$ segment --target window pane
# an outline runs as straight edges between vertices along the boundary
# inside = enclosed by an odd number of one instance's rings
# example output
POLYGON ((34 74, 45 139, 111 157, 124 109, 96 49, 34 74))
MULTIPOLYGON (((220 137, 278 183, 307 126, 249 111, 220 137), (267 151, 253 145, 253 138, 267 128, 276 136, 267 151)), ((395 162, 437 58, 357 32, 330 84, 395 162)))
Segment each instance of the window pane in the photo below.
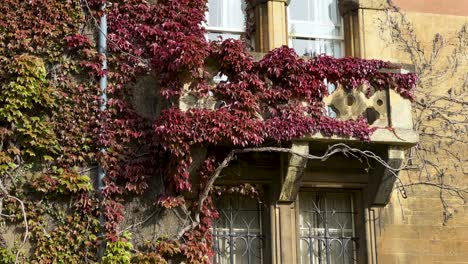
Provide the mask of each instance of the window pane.
POLYGON ((355 250, 355 242, 354 217, 353 198, 352 193, 312 192, 301 192, 299 195, 299 259, 301 264, 316 263, 325 263, 330 264, 339 263, 341 264, 356 263, 355 250))
POLYGON ((219 218, 214 224, 213 231, 214 245, 214 249, 216 253, 214 263, 221 264, 227 263, 244 264, 260 264, 263 260, 263 248, 262 219, 262 207, 256 200, 248 197, 235 195, 228 195, 217 201, 217 207, 220 214, 219 218))
POLYGON ((342 44, 342 40, 328 40, 320 39, 316 40, 312 39, 308 39, 292 38, 292 46, 293 48, 299 56, 315 56, 323 54, 336 57, 343 57, 342 44))
POLYGON ((233 39, 237 39, 237 40, 241 38, 241 34, 237 34, 220 32, 209 32, 207 35, 207 39, 213 41, 220 40, 220 38, 221 36, 223 40, 231 38, 233 39))
POLYGON ((315 1, 313 0, 304 0, 302 1, 296 0, 291 2, 289 5, 289 14, 291 19, 296 20, 313 21, 314 19, 313 10, 316 8, 314 7, 315 1))
POLYGON ((309 36, 327 38, 341 36, 341 17, 338 10, 338 0, 292 0, 289 6, 289 31, 291 35, 309 36))
POLYGON ((304 22, 300 21, 293 22, 289 26, 289 34, 292 36, 306 37, 315 38, 336 38, 341 37, 342 34, 340 26, 330 25, 325 25, 317 23, 304 22))
POLYGON ((291 45, 300 56, 314 56, 322 54, 337 57, 343 57, 343 42, 342 19, 338 9, 338 0, 292 0, 289 6, 289 15, 288 28, 291 39, 291 45))
POLYGON ((245 2, 242 0, 209 0, 208 5, 209 12, 208 10, 207 23, 208 27, 216 27, 229 29, 233 30, 244 31, 245 29, 245 2))
POLYGON ((338 10, 338 0, 291 0, 289 7, 289 16, 291 20, 297 21, 312 22, 325 24, 332 25, 341 25, 341 21, 340 16, 338 10))

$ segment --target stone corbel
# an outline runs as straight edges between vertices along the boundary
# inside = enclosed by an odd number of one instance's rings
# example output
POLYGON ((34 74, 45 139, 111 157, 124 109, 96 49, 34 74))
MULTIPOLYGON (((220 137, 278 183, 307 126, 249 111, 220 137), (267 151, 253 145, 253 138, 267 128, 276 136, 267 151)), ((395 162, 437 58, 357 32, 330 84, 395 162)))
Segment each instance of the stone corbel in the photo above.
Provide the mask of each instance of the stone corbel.
MULTIPOLYGON (((281 191, 277 202, 275 206, 276 216, 277 236, 277 248, 274 250, 279 253, 276 257, 276 261, 273 263, 282 264, 296 264, 295 241, 296 227, 295 212, 295 201, 300 188, 303 173, 307 163, 307 158, 302 157, 291 153, 286 170, 286 175, 281 186, 281 191)), ((292 141, 291 152, 302 154, 309 154, 309 143, 305 141, 292 141)))
MULTIPOLYGON (((279 200, 281 202, 295 202, 296 198, 299 191, 304 170, 307 164, 307 159, 303 157, 297 155, 291 154, 287 168, 286 176, 282 185, 279 200)), ((309 154, 309 143, 305 141, 293 141, 291 149, 294 152, 304 154, 309 154)))
MULTIPOLYGON (((369 181, 370 197, 370 202, 369 200, 371 206, 382 207, 388 204, 393 190, 394 185, 398 176, 398 172, 393 171, 387 167, 379 164, 373 175, 372 174, 369 181)), ((405 158, 405 151, 403 148, 394 146, 389 146, 387 150, 387 157, 384 158, 385 162, 392 168, 396 169, 400 168, 405 158)))

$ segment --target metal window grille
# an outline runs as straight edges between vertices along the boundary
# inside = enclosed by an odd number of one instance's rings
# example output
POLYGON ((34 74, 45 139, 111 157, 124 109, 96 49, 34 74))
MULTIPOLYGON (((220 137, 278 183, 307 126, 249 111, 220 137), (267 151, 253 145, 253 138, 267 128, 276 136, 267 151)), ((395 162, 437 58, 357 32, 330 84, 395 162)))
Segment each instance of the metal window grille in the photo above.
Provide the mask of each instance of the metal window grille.
POLYGON ((220 216, 215 222, 213 226, 213 244, 216 255, 214 259, 213 263, 218 264, 259 264, 263 263, 263 253, 264 237, 262 231, 262 206, 254 199, 238 195, 228 195, 217 201, 217 206, 220 216))
POLYGON ((356 263, 357 256, 356 245, 357 238, 355 233, 354 222, 355 214, 352 193, 309 192, 301 192, 299 196, 299 250, 299 264, 347 264, 356 263))

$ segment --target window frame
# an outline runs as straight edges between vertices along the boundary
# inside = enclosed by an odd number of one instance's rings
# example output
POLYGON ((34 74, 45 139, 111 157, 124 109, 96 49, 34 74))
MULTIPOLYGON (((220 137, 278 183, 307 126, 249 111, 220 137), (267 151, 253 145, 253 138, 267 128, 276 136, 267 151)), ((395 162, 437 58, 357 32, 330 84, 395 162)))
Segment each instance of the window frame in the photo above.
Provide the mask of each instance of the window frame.
MULTIPOLYGON (((216 186, 227 186, 238 185, 244 183, 260 186, 263 188, 263 200, 265 207, 263 208, 262 221, 264 241, 263 246, 263 263, 282 263, 285 259, 293 263, 300 264, 299 243, 299 237, 300 237, 298 225, 299 217, 299 194, 293 202, 287 202, 278 200, 284 176, 287 155, 280 155, 281 159, 276 170, 277 174, 272 174, 274 165, 268 165, 266 168, 269 174, 277 176, 268 179, 263 176, 256 178, 257 172, 255 168, 264 170, 264 166, 256 164, 252 167, 236 167, 236 164, 232 164, 231 170, 225 171, 225 175, 216 181, 216 186), (291 250, 289 255, 285 250, 291 250), (285 222, 285 219, 291 219, 285 222)), ((350 192, 354 193, 353 202, 356 213, 354 219, 355 236, 359 238, 355 243, 355 247, 357 258, 357 263, 369 263, 368 254, 372 254, 373 246, 373 232, 369 228, 370 224, 367 219, 368 215, 368 210, 366 202, 367 192, 367 185, 363 183, 359 183, 347 182, 343 175, 345 174, 336 174, 336 177, 330 182, 323 182, 318 179, 308 177, 304 177, 299 191, 332 192, 350 192)))
MULTIPOLYGON (((272 245, 272 236, 273 238, 272 229, 273 223, 271 223, 271 214, 275 212, 271 212, 270 204, 271 188, 270 183, 266 183, 262 181, 258 182, 254 180, 248 183, 255 184, 259 184, 261 187, 263 196, 262 199, 263 203, 258 202, 258 215, 260 216, 259 225, 261 229, 260 231, 262 236, 262 246, 261 253, 262 251, 261 263, 265 264, 267 263, 271 263, 272 245)), ((213 261, 216 261, 217 253, 215 249, 216 242, 215 240, 217 236, 214 233, 216 221, 213 221, 213 225, 211 229, 213 233, 213 249, 215 253, 213 257, 213 261)), ((227 193, 220 196, 219 199, 223 199, 223 195, 230 196, 236 195, 240 199, 244 199, 245 195, 235 193, 231 194, 227 193)), ((218 186, 234 185, 228 181, 216 184, 218 186)), ((236 263, 234 259, 231 263, 236 263)), ((249 197, 249 199, 255 199, 253 198, 249 197)), ((212 263, 218 263, 217 261, 212 263)))
MULTIPOLYGON (((290 21, 298 21, 305 22, 307 20, 297 20, 291 19, 290 2, 286 9, 287 17, 286 21, 287 33, 288 46, 294 49, 293 44, 293 39, 309 40, 316 41, 320 40, 329 41, 341 41, 340 45, 341 55, 338 57, 344 57, 346 52, 345 49, 346 47, 345 42, 346 42, 345 38, 344 29, 345 25, 344 23, 344 19, 342 15, 340 15, 340 32, 339 36, 322 36, 315 34, 309 34, 311 35, 303 34, 297 34, 293 32, 291 26, 294 23, 290 23, 290 21)), ((307 22, 308 24, 313 25, 313 24, 320 25, 317 23, 311 22, 307 22)), ((301 53, 297 55, 302 56, 301 53)), ((341 0, 335 0, 338 2, 341 0)), ((321 55, 320 53, 316 55, 321 55)), ((292 0, 290 1, 296 1, 292 0)))
MULTIPOLYGON (((231 27, 227 27, 211 26, 209 24, 209 13, 210 15, 209 6, 209 1, 211 0, 208 0, 206 4, 207 4, 207 10, 205 13, 206 22, 202 23, 207 32, 206 37, 208 40, 210 34, 218 34, 218 37, 225 35, 239 35, 239 40, 242 36, 242 35, 246 34, 246 23, 248 16, 245 9, 243 10, 242 11, 244 15, 244 20, 243 29, 239 29, 231 27)), ((244 2, 240 4, 246 5, 246 0, 238 0, 242 2, 244 2)), ((222 16, 226 15, 223 12, 222 16)), ((222 39, 226 39, 228 38, 224 38, 222 39)), ((225 9, 224 12, 226 12, 225 9)))
POLYGON ((364 190, 356 188, 328 188, 306 187, 303 186, 299 191, 296 200, 294 204, 295 208, 295 214, 296 222, 295 220, 296 240, 296 263, 301 264, 300 257, 300 243, 301 237, 299 225, 300 217, 299 218, 300 210, 300 201, 299 197, 301 192, 310 192, 333 193, 352 193, 352 203, 354 211, 353 225, 354 233, 354 237, 356 237, 355 246, 355 251, 356 257, 355 264, 360 263, 367 263, 366 250, 366 245, 367 241, 365 223, 365 209, 363 197, 364 190))

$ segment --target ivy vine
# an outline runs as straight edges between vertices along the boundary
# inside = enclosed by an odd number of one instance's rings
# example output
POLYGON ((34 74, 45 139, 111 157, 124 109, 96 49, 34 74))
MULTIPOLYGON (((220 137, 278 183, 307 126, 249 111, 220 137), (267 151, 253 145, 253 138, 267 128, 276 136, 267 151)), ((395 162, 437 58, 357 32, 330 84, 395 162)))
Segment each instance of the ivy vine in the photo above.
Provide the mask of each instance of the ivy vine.
MULTIPOLYGON (((342 122, 324 114, 323 97, 329 94, 323 80, 352 89, 367 84, 378 89, 392 89, 410 100, 417 76, 385 73, 379 70, 396 66, 382 61, 351 58, 338 59, 322 56, 308 60, 301 58, 289 47, 274 49, 257 62, 250 54, 244 42, 236 40, 206 41, 203 24, 207 0, 162 0, 152 3, 142 0, 25 1, 19 0, 4 0, 0 5, 0 118, 1 128, 0 171, 3 190, 25 201, 34 254, 28 259, 32 263, 79 263, 98 260, 98 249, 107 240, 107 249, 102 259, 103 263, 166 263, 171 259, 184 260, 189 263, 209 263, 212 254, 210 226, 218 214, 211 198, 205 199, 203 204, 187 203, 183 196, 188 191, 193 190, 189 170, 192 161, 191 150, 196 147, 220 146, 241 147, 259 146, 269 142, 282 143, 314 133, 352 137, 366 141, 374 130, 364 118, 342 122), (202 208, 199 224, 182 235, 182 239, 162 239, 139 248, 132 246, 129 234, 120 234, 120 227, 124 219, 122 198, 147 192, 150 178, 164 174, 166 194, 158 198, 157 206, 168 208, 185 206, 202 208), (173 104, 152 121, 138 115, 131 103, 132 89, 139 77, 148 74, 156 76, 161 96, 173 104), (97 22, 102 14, 101 7, 105 1, 109 26, 108 71, 101 71, 101 59, 95 48, 94 34, 99 31, 97 22), (183 111, 175 103, 188 92, 201 99, 213 98, 224 103, 214 109, 199 107, 183 111), (93 189, 91 180, 82 169, 100 163, 106 172, 105 189, 101 191, 93 189), (109 77, 107 110, 99 111, 100 93, 96 80, 105 74, 109 77), (40 164, 31 175, 18 169, 28 164, 40 164), (224 74, 230 81, 211 84, 215 74, 224 74), (99 215, 104 217, 104 231, 100 228, 99 215), (51 216, 56 226, 47 226, 51 216)), ((6 222, 20 225, 22 217, 16 201, 3 195, 2 213, 13 216, 6 222)), ((200 169, 200 186, 204 186, 220 161, 210 155, 200 169)), ((12 262, 12 255, 3 246, 0 250, 0 262, 12 262)))

